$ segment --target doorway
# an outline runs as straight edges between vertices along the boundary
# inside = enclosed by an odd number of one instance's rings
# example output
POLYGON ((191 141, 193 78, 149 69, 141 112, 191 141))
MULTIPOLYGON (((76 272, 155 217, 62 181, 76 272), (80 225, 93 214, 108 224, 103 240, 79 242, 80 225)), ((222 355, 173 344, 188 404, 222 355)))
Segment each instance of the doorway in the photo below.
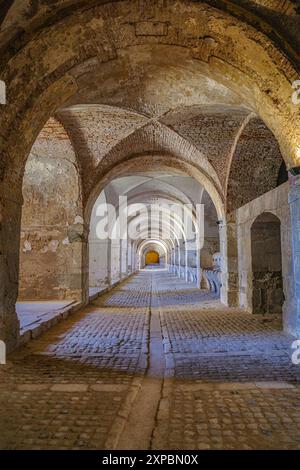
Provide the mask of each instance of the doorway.
POLYGON ((154 251, 149 251, 146 255, 145 260, 145 264, 148 265, 159 264, 160 262, 160 258, 158 252, 154 251))
POLYGON ((252 272, 253 275, 252 280, 253 284, 252 297, 252 307, 253 313, 267 314, 268 313, 282 313, 282 308, 284 300, 283 288, 282 271, 281 236, 281 223, 278 217, 271 213, 265 212, 256 218, 252 226, 251 231, 252 272))

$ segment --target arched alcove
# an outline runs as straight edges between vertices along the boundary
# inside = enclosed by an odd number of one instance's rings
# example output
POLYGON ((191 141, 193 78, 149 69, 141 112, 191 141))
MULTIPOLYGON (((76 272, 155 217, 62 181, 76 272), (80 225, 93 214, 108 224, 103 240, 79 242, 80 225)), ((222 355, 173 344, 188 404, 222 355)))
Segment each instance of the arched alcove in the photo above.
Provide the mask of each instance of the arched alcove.
POLYGON ((33 147, 26 164, 23 180, 23 201, 21 224, 19 287, 19 300, 81 300, 83 296, 81 277, 83 273, 81 243, 84 235, 82 231, 83 226, 80 178, 76 165, 76 157, 70 141, 62 125, 54 119, 50 119, 40 134, 33 147))
POLYGON ((253 313, 267 314, 270 313, 282 313, 282 307, 284 300, 282 274, 281 230, 281 223, 279 218, 270 212, 265 212, 256 218, 251 228, 251 244, 253 285, 252 290, 252 307, 253 313))

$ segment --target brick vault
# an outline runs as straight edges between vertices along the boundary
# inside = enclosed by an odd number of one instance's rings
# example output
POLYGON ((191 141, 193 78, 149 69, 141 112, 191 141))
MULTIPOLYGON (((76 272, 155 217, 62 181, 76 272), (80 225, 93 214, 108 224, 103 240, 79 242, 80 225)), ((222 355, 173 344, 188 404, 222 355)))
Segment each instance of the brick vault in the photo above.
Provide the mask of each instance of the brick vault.
POLYGON ((296 339, 300 336, 300 77, 299 6, 296 0, 205 0, 36 1, 0 0, 0 397, 0 448, 14 449, 300 449, 299 370, 296 339))

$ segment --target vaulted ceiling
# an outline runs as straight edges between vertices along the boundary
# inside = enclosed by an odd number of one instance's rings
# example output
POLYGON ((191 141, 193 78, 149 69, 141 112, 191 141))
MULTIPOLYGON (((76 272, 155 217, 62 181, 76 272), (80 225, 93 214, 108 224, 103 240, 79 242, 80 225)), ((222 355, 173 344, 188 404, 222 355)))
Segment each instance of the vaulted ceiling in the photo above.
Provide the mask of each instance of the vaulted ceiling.
MULTIPOLYGON (((72 13, 83 11, 96 5, 106 4, 107 0, 38 0, 34 1, 26 0, 0 0, 0 22, 1 26, 0 35, 0 44, 6 45, 16 39, 20 45, 25 43, 31 36, 50 24, 57 22, 72 13)), ((205 3, 226 11, 237 17, 242 17, 244 21, 253 24, 264 32, 273 36, 279 42, 283 43, 291 55, 299 56, 300 46, 300 40, 299 36, 300 22, 299 14, 300 9, 298 0, 206 0, 205 3)), ((147 9, 147 2, 141 0, 141 8, 147 9)), ((160 0, 159 8, 163 8, 165 1, 160 0)))
POLYGON ((160 118, 149 117, 126 109, 103 105, 88 105, 65 108, 56 113, 56 118, 49 121, 40 135, 38 141, 48 142, 47 151, 51 152, 51 148, 55 148, 54 142, 69 137, 80 165, 83 181, 83 187, 86 198, 107 170, 113 166, 122 163, 129 156, 156 153, 164 154, 167 165, 170 161, 170 155, 175 154, 192 162, 201 163, 202 169, 214 183, 225 201, 227 196, 229 210, 233 210, 276 186, 282 159, 278 144, 273 135, 260 119, 250 111, 242 107, 215 104, 210 106, 180 106, 167 112, 160 118), (251 173, 254 179, 248 178, 251 173), (259 152, 256 151, 259 143, 259 152))
POLYGON ((175 158, 198 169, 218 194, 229 212, 276 186, 279 170, 282 164, 282 150, 289 166, 294 165, 298 157, 299 112, 290 103, 290 85, 299 69, 299 37, 300 19, 298 2, 291 0, 211 0, 202 1, 142 0, 127 1, 75 0, 0 0, 0 46, 4 77, 8 78, 9 104, 3 111, 0 142, 3 149, 0 170, 19 180, 23 163, 38 131, 40 131, 34 150, 46 155, 62 142, 73 150, 80 177, 84 204, 98 187, 99 181, 115 168, 134 157, 155 156, 167 165, 174 166, 175 158))

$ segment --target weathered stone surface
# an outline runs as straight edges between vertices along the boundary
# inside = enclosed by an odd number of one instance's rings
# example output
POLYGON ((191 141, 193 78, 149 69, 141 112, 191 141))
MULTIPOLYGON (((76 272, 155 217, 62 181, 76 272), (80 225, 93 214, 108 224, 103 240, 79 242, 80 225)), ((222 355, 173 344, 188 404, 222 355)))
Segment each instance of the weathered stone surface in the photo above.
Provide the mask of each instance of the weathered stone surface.
POLYGON ((127 442, 126 423, 141 423, 136 441, 130 445, 136 450, 142 441, 150 449, 298 449, 300 424, 299 409, 299 369, 290 362, 292 337, 282 333, 276 321, 264 323, 261 316, 226 308, 211 294, 201 291, 165 271, 150 270, 142 272, 63 323, 57 325, 42 338, 33 342, 10 357, 10 367, 0 368, 0 394, 3 404, 0 408, 0 449, 120 449, 122 443, 127 442), (147 435, 148 417, 152 412, 147 394, 141 414, 139 390, 152 386, 147 373, 148 366, 152 372, 156 371, 154 382, 165 385, 152 405, 156 418, 148 439, 147 435), (165 361, 169 368, 155 369, 155 365, 140 360, 148 351, 149 338, 155 338, 155 358, 150 354, 148 360, 158 363, 157 350, 159 332, 163 346, 162 359, 172 356, 173 360, 165 361), (141 290, 148 301, 147 306, 141 306, 141 290), (149 305, 151 318, 159 319, 158 324, 149 322, 149 305), (132 421, 134 415, 138 421, 132 421))
POLYGON ((24 202, 22 211, 20 257, 19 298, 28 300, 41 299, 80 299, 82 295, 80 281, 77 286, 74 282, 74 265, 76 254, 81 250, 80 246, 72 243, 82 239, 83 229, 81 224, 76 223, 77 219, 82 217, 81 182, 74 151, 70 141, 62 125, 52 118, 42 131, 33 147, 25 168, 23 183, 23 194, 24 202))
MULTIPOLYGON (((81 305, 88 304, 89 282, 92 289, 107 288, 118 282, 119 288, 101 298, 73 327, 72 332, 50 347, 52 353, 46 365, 38 356, 24 359, 42 366, 37 378, 29 367, 30 383, 20 380, 20 389, 4 389, 12 415, 24 402, 38 414, 48 400, 46 426, 59 408, 79 417, 83 408, 87 413, 79 424, 80 433, 75 435, 72 429, 41 429, 39 436, 24 417, 20 447, 41 447, 44 438, 51 449, 65 438, 65 448, 94 448, 116 445, 141 383, 135 383, 127 393, 133 375, 144 374, 148 358, 147 332, 152 310, 162 308, 167 379, 157 413, 159 417, 152 444, 165 441, 173 449, 180 443, 186 448, 272 448, 274 441, 286 448, 298 447, 297 429, 299 418, 292 408, 298 405, 297 389, 285 387, 283 382, 298 379, 296 371, 287 362, 287 333, 300 334, 300 252, 299 177, 288 178, 286 169, 300 169, 300 122, 298 84, 300 65, 300 11, 293 0, 259 0, 194 2, 189 0, 126 0, 115 2, 95 0, 5 1, 0 14, 0 78, 8 93, 0 98, 0 336, 9 352, 19 345, 19 324, 15 309, 16 299, 74 299, 81 305), (116 208, 116 219, 109 230, 116 231, 122 215, 118 197, 126 195, 132 203, 154 204, 159 201, 191 204, 190 217, 194 225, 198 203, 205 203, 206 229, 192 241, 188 240, 180 217, 168 222, 168 238, 161 227, 145 226, 138 239, 114 238, 98 242, 96 204, 101 197, 116 208), (157 250, 161 264, 175 277, 144 274, 128 284, 122 282, 143 265, 149 250, 157 250), (44 398, 40 398, 43 372, 56 367, 71 380, 52 384, 49 374, 44 398), (220 291, 223 304, 266 314, 262 320, 238 310, 228 318, 216 300, 220 291), (261 382, 265 379, 282 383, 271 387, 270 415, 263 415, 267 392, 261 382), (88 427, 88 417, 104 412, 105 418, 99 434, 97 425, 83 432, 81 425, 88 427), (174 371, 177 381, 187 378, 186 389, 174 387, 170 378, 174 371), (275 430, 274 421, 293 424, 288 430, 275 430), (274 326, 282 309, 284 334, 274 326), (278 218, 275 235, 266 213, 278 218), (255 422, 245 411, 254 400, 255 422), (222 420, 217 414, 219 396, 224 402, 222 420), (107 382, 93 380, 100 367, 107 382), (82 382, 78 377, 78 363, 85 363, 82 382), (194 388, 194 380, 201 380, 203 395, 194 388), (104 409, 93 397, 104 393, 104 409), (209 394, 211 380, 223 382, 209 394), (204 428, 194 423, 206 413, 204 428), (238 407, 243 410, 242 419, 236 420, 238 407), (287 400, 286 409, 278 411, 283 400, 287 400), (252 385, 234 386, 232 380, 252 385), (76 407, 80 395, 85 404, 76 407), (200 316, 193 316, 202 303, 200 316), (173 407, 168 418, 168 403, 173 407), (187 296, 185 281, 190 282, 187 296)), ((23 342, 41 335, 58 320, 50 317, 22 338, 23 342)), ((145 221, 142 215, 130 215, 130 230, 145 221)), ((155 310, 156 334, 161 349, 159 313, 155 310)), ((9 432, 2 447, 13 447, 9 432)), ((156 396, 162 386, 149 382, 156 396)))

